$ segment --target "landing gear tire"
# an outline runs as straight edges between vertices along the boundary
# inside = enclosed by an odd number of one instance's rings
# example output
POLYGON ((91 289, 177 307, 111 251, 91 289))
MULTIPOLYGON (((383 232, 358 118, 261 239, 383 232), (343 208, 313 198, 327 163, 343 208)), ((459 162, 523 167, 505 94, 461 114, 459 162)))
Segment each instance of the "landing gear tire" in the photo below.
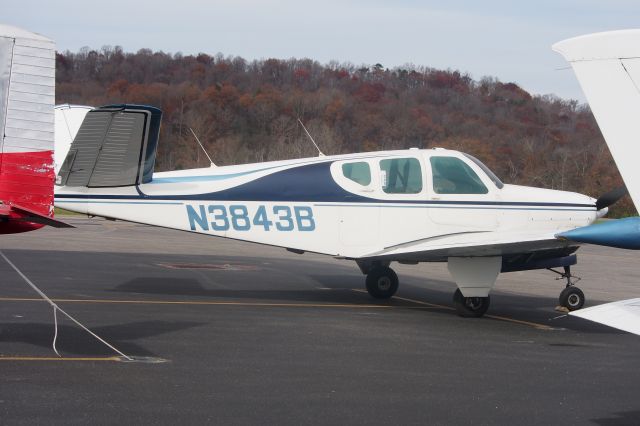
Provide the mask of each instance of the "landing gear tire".
POLYGON ((387 299, 392 297, 396 292, 398 288, 399 282, 397 275, 391 268, 384 266, 379 266, 372 269, 366 276, 366 287, 368 292, 372 297, 380 299, 387 299))
POLYGON ((585 302, 585 296, 581 289, 573 286, 569 286, 564 289, 561 293, 559 297, 559 305, 566 308, 570 311, 574 311, 582 308, 585 302))
POLYGON ((463 317, 473 317, 478 318, 483 316, 489 308, 490 302, 490 297, 464 297, 458 288, 453 295, 453 300, 455 308, 458 314, 463 317))

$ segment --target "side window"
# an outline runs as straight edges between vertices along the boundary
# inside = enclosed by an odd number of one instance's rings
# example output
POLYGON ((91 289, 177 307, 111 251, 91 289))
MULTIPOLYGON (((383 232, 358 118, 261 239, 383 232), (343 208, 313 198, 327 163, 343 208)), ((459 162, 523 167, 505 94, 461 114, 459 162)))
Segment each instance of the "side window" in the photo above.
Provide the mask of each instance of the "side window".
POLYGON ((347 163, 342 165, 342 171, 344 176, 349 179, 361 185, 366 186, 371 183, 371 176, 370 167, 368 163, 364 162, 355 162, 353 163, 347 163))
POLYGON ((395 159, 386 159, 380 161, 380 165, 382 184, 382 188, 385 193, 392 194, 414 194, 422 191, 422 176, 420 162, 414 158, 397 158, 395 159))
POLYGON ((436 194, 485 194, 489 191, 474 171, 463 161, 455 157, 443 157, 435 156, 430 158, 431 165, 433 173, 433 188, 436 194))

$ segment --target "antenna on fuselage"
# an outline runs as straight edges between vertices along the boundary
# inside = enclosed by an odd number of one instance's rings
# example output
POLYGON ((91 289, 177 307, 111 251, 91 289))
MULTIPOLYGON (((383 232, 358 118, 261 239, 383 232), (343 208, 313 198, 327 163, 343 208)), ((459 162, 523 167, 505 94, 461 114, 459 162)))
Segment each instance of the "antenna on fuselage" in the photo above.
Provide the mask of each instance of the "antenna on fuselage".
POLYGON ((298 121, 311 141, 317 150, 320 157, 321 156, 325 156, 325 155, 320 149, 300 119, 299 117, 298 120, 298 121))
POLYGON ((193 135, 199 145, 209 160, 211 165, 211 167, 217 167, 215 163, 213 162, 211 158, 208 154, 203 145, 193 130, 189 126, 189 129, 193 135))

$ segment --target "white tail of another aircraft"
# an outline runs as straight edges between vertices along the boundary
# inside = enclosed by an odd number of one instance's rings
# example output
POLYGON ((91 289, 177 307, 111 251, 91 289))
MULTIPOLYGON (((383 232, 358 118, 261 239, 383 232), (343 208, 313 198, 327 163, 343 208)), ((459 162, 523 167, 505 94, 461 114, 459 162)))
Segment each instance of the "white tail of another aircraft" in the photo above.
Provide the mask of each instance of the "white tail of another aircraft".
POLYGON ((0 24, 0 234, 30 231, 48 225, 59 227, 68 227, 64 223, 54 220, 54 185, 55 175, 53 163, 54 137, 55 65, 55 45, 53 41, 41 35, 18 28, 0 24))
POLYGON ((623 30, 591 34, 564 40, 553 45, 553 50, 561 54, 571 64, 584 92, 593 113, 636 207, 640 209, 640 168, 638 162, 640 155, 640 67, 640 30, 623 30))
MULTIPOLYGON (((637 209, 640 209, 640 169, 638 162, 640 151, 640 49, 640 30, 624 30, 592 34, 561 41, 553 46, 554 50, 563 55, 572 66, 585 94, 594 115, 637 209)), ((636 334, 640 334, 640 299, 631 299, 597 306, 571 314, 636 334)), ((636 245, 640 234, 640 219, 635 217, 575 230, 565 234, 567 237, 587 242, 608 241, 609 245, 630 247, 636 245), (624 245, 619 244, 624 240, 624 245)))

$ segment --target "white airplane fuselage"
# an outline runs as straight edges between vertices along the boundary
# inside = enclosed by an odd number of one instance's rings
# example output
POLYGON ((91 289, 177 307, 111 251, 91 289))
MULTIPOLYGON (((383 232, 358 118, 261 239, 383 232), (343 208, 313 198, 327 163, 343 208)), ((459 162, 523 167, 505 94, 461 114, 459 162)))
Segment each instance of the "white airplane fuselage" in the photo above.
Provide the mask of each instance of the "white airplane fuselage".
MULTIPOLYGON (((489 176, 479 164, 460 152, 442 149, 410 150, 375 152, 155 173, 151 182, 134 186, 102 188, 62 187, 56 190, 56 206, 73 211, 158 226, 347 258, 380 258, 425 261, 445 260, 452 255, 464 255, 464 247, 538 241, 547 234, 550 249, 566 244, 553 237, 560 232, 591 224, 597 217, 594 199, 581 194, 513 185, 505 185, 489 176), (455 173, 455 179, 442 173, 455 173)), ((499 256, 508 252, 509 248, 501 247, 485 254, 499 256)))

